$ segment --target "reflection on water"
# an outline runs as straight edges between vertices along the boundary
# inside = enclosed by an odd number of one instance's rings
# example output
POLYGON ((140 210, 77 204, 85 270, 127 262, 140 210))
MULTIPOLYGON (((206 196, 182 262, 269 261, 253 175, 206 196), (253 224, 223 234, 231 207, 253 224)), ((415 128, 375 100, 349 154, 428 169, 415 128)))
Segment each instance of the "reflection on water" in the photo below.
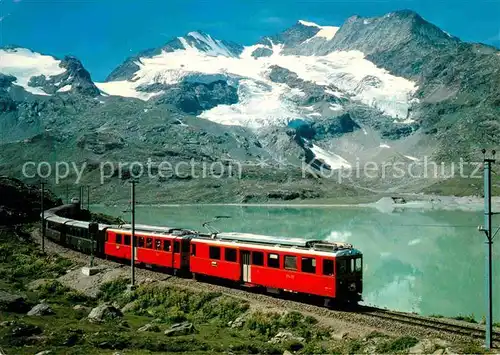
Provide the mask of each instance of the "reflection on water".
MULTIPOLYGON (((484 313, 484 259, 485 253, 484 234, 477 232, 477 225, 482 224, 482 213, 443 211, 403 211, 386 213, 373 209, 351 208, 292 208, 270 207, 206 206, 144 207, 138 206, 137 211, 137 223, 173 226, 202 230, 201 224, 215 216, 226 215, 233 218, 216 221, 213 225, 221 230, 247 232, 283 236, 334 240, 350 242, 364 253, 364 298, 366 303, 403 311, 410 311, 426 314, 439 314, 453 316, 460 314, 473 314, 479 321, 484 313)), ((494 304, 500 304, 500 283, 499 242, 494 245, 494 304)), ((96 206, 94 210, 128 218, 121 213, 127 206, 108 207, 96 206)), ((500 309, 496 308, 495 319, 500 322, 500 309)), ((500 215, 493 223, 500 224, 500 215)))

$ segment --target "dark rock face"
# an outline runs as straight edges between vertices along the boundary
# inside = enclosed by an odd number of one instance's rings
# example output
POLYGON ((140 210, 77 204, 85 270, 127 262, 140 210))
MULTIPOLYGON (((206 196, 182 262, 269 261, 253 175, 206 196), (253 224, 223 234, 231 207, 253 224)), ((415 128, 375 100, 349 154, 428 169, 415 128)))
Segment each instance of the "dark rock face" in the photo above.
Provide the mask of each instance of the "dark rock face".
POLYGON ((89 73, 83 66, 81 62, 76 57, 70 56, 66 56, 61 62, 60 66, 67 70, 63 73, 58 75, 52 76, 47 79, 44 75, 32 77, 27 85, 34 87, 40 87, 47 93, 52 95, 58 92, 59 89, 70 86, 71 90, 62 92, 71 92, 93 97, 98 96, 100 92, 93 82, 89 73))
POLYGON ((317 27, 304 25, 299 22, 293 26, 278 34, 273 36, 263 38, 259 43, 270 46, 273 44, 282 44, 286 47, 293 47, 301 43, 317 34, 321 30, 317 27))
POLYGON ((316 121, 312 124, 312 128, 315 130, 316 136, 323 137, 327 136, 334 137, 342 136, 344 134, 353 132, 356 130, 360 129, 360 126, 354 121, 349 113, 342 114, 344 115, 336 117, 324 119, 316 121))
POLYGON ((259 48, 258 48, 252 52, 252 57, 257 58, 264 57, 268 57, 272 55, 273 53, 273 51, 269 48, 265 47, 261 48, 263 47, 259 48))
POLYGON ((13 294, 5 292, 0 290, 0 310, 4 312, 12 312, 23 313, 30 309, 30 307, 23 296, 17 294, 13 294))
MULTIPOLYGON (((208 84, 184 82, 177 86, 171 86, 169 87, 161 86, 165 93, 155 100, 157 104, 171 104, 187 114, 200 114, 202 111, 210 109, 218 105, 224 104, 228 105, 238 103, 238 98, 237 89, 229 85, 225 81, 219 80, 208 84)), ((154 91, 160 88, 155 86, 154 91)), ((145 88, 147 90, 152 88, 145 88)))
MULTIPOLYGON (((41 196, 39 187, 27 185, 16 179, 9 178, 0 176, 0 225, 9 225, 23 223, 38 220, 41 212, 40 205, 41 196)), ((63 202, 55 198, 55 196, 48 191, 45 191, 44 208, 47 209, 59 205, 63 202)))
POLYGON ((346 101, 345 99, 341 99, 331 94, 325 92, 326 89, 339 91, 335 86, 321 86, 311 82, 305 81, 299 78, 297 74, 285 68, 274 65, 270 67, 269 79, 274 82, 286 84, 290 87, 300 89, 305 95, 300 98, 300 105, 310 105, 314 103, 322 101, 332 103, 342 103, 346 101))
POLYGON ((0 73, 0 88, 2 89, 10 87, 11 85, 16 79, 14 76, 0 73))

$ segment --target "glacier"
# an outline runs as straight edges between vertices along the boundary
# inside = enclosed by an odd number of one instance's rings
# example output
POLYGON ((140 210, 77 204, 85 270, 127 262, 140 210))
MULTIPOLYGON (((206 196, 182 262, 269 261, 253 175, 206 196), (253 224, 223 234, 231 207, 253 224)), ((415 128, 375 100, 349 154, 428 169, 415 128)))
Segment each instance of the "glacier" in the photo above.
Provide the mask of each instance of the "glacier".
MULTIPOLYGON (((149 57, 142 57, 134 63, 139 67, 130 80, 96 83, 97 87, 107 94, 148 100, 162 94, 161 90, 152 93, 142 91, 138 88, 156 84, 173 85, 189 79, 192 75, 223 75, 229 78, 234 78, 238 86, 239 102, 232 105, 220 105, 201 113, 198 117, 227 125, 239 125, 257 129, 271 125, 282 125, 294 119, 304 117, 302 107, 292 99, 296 94, 286 84, 276 83, 268 79, 271 66, 279 66, 297 74, 300 79, 325 87, 325 91, 333 94, 338 97, 347 97, 376 109, 388 116, 393 117, 395 122, 404 124, 413 122, 408 117, 409 108, 416 99, 412 98, 418 87, 414 81, 393 75, 386 70, 378 67, 370 61, 359 51, 335 51, 323 56, 282 55, 283 45, 271 43, 271 45, 258 44, 242 48, 243 52, 236 57, 222 42, 204 34, 189 32, 188 37, 206 44, 206 50, 201 50, 181 37, 178 37, 184 48, 171 51, 162 50, 159 54, 149 57), (253 57, 252 53, 259 48, 272 48, 272 55, 265 57, 253 57), (334 85, 340 92, 330 90, 326 87, 334 85)), ((333 39, 333 29, 303 21, 309 26, 316 26, 323 29, 311 38, 319 37, 324 28, 333 39)), ((331 107, 337 110, 342 109, 341 104, 331 107)))

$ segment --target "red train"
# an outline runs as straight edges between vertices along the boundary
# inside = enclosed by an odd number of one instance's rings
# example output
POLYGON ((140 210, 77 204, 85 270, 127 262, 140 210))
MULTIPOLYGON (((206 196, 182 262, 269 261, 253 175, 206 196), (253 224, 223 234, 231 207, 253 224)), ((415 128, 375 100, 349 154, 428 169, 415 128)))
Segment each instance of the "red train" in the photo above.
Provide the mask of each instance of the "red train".
MULTIPOLYGON (((252 287, 264 287, 270 293, 291 292, 322 297, 327 305, 332 300, 347 302, 357 302, 361 300, 362 288, 362 253, 347 243, 336 243, 313 240, 294 239, 239 233, 220 233, 206 234, 184 229, 140 225, 136 225, 135 236, 135 260, 136 264, 165 268, 176 274, 208 277, 252 287)), ((89 232, 89 223, 64 218, 65 213, 71 206, 66 205, 45 212, 46 230, 48 236, 58 242, 88 253, 92 251, 99 256, 131 261, 131 225, 112 226, 100 224, 96 235, 91 239, 89 232)))

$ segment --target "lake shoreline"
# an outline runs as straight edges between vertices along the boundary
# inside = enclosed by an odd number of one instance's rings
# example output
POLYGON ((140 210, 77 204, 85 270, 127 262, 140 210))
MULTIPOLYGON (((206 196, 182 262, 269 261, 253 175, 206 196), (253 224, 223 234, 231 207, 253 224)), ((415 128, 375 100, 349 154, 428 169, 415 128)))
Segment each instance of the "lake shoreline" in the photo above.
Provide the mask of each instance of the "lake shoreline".
MULTIPOLYGON (((357 198, 353 198, 351 203, 340 203, 335 199, 323 200, 319 202, 312 200, 302 200, 298 203, 290 203, 285 201, 272 203, 199 203, 176 203, 136 204, 136 207, 171 207, 194 206, 212 206, 252 207, 275 208, 370 208, 374 208, 383 212, 390 212, 394 210, 436 210, 465 211, 476 212, 484 210, 484 198, 476 196, 467 196, 463 197, 431 195, 408 195, 400 194, 393 197, 380 197, 372 199, 371 202, 360 203, 357 198)), ((492 208, 493 212, 500 211, 500 197, 495 195, 492 199, 492 208)), ((94 204, 94 206, 117 206, 122 203, 110 204, 94 204)))

